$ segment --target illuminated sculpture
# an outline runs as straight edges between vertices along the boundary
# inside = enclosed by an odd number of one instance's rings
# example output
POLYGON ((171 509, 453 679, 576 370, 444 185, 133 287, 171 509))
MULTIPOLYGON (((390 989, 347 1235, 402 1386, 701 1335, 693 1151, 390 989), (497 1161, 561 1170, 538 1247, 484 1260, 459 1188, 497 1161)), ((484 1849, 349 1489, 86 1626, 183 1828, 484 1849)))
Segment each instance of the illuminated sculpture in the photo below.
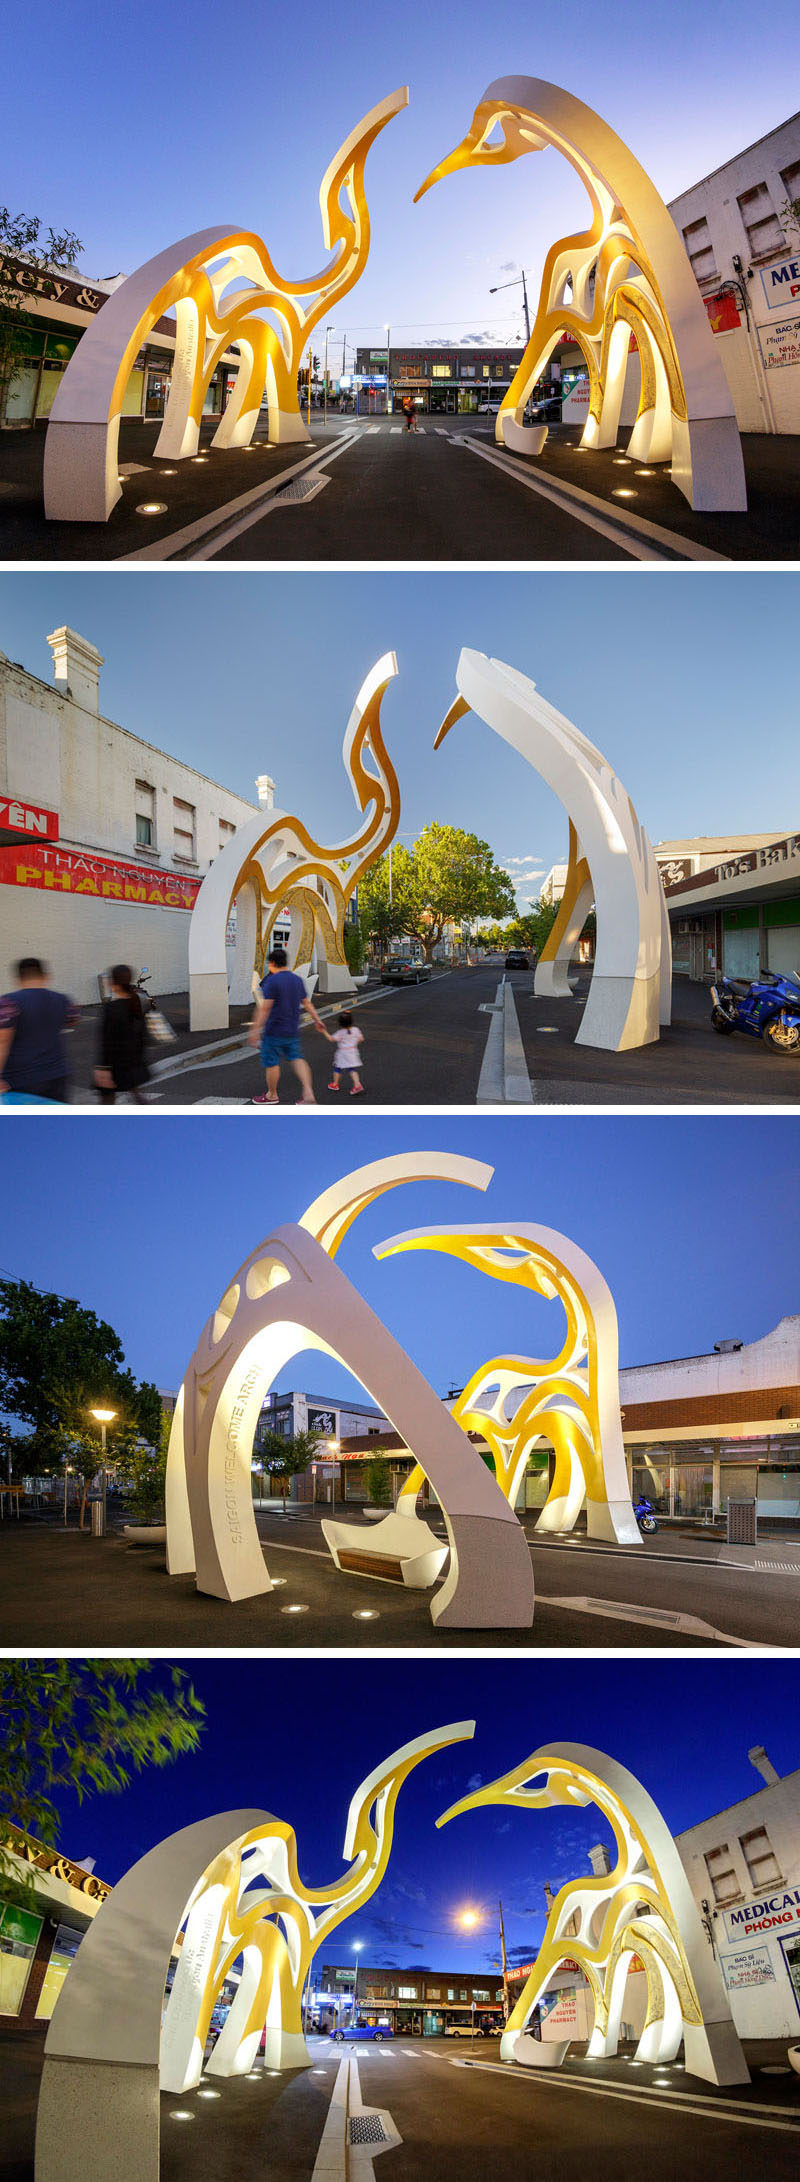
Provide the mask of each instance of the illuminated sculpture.
POLYGON ((671 941, 663 887, 653 848, 625 789, 601 752, 542 696, 529 678, 506 664, 469 649, 461 649, 456 676, 459 693, 436 736, 437 749, 457 720, 472 710, 532 765, 558 796, 570 819, 570 857, 565 892, 558 918, 537 966, 534 989, 537 994, 570 996, 567 967, 593 899, 596 907, 597 936, 592 982, 575 1042, 605 1050, 624 1050, 658 1040, 660 1023, 669 1023, 671 1012, 671 941))
POLYGON ((228 1812, 187 1827, 160 1843, 123 1876, 86 1933, 48 2030, 37 2123, 35 2182, 159 2182, 159 2090, 186 2095, 206 2076, 220 2078, 248 2074, 266 2029, 265 2065, 273 2071, 309 2064, 302 2023, 302 1996, 312 1961, 335 1928, 376 1893, 390 1859, 397 1794, 412 1770, 430 1754, 473 1736, 475 1722, 459 1722, 421 1736, 400 1748, 362 1782, 350 1804, 343 1848, 351 1869, 327 1888, 306 1888, 299 1877, 294 1829, 258 1809, 228 1812), (208 2060, 203 2061, 214 2006, 241 1958, 234 1999, 208 2060), (178 1960, 165 2009, 163 1997, 172 1953, 178 1960))
POLYGON ((537 1960, 502 2034, 501 2059, 533 2066, 548 2062, 547 2048, 526 2029, 534 2009, 564 1959, 577 1963, 590 1986, 596 2015, 587 2057, 606 2057, 617 2053, 626 1978, 637 1956, 647 1979, 647 2016, 635 2059, 657 2064, 675 2060, 682 2039, 687 2071, 719 2085, 750 2081, 718 1964, 706 1936, 675 1844, 657 1805, 633 1774, 604 1754, 584 1745, 554 1744, 538 1750, 505 1776, 454 1804, 437 1823, 441 1827, 454 1817, 483 1806, 536 1810, 555 1805, 573 1809, 593 1804, 608 1822, 616 1842, 617 1860, 610 1873, 580 1878, 562 1887, 553 1903, 537 1960))
POLYGON ((333 254, 323 271, 304 280, 286 281, 278 274, 263 241, 253 232, 227 225, 205 229, 176 242, 145 263, 111 295, 85 331, 62 379, 49 417, 44 464, 45 513, 52 520, 106 522, 121 493, 117 457, 119 423, 126 386, 143 342, 164 312, 175 311, 175 352, 167 406, 155 453, 171 463, 196 454, 206 392, 217 365, 235 343, 239 353, 236 382, 211 444, 216 448, 250 445, 266 387, 271 442, 308 440, 298 406, 297 379, 302 354, 314 327, 333 311, 363 273, 370 249, 370 222, 363 178, 368 151, 382 129, 409 101, 404 87, 375 106, 348 136, 325 173, 319 191, 325 248, 333 254))
POLYGON ((396 776, 382 737, 380 714, 384 692, 398 670, 394 652, 379 659, 359 689, 344 737, 343 761, 362 819, 360 830, 335 848, 325 848, 313 839, 300 819, 275 808, 258 812, 240 828, 213 862, 198 892, 189 927, 190 1022, 192 1030, 227 1027, 230 1002, 248 1002, 254 973, 263 977, 275 918, 284 907, 291 913, 290 958, 293 967, 307 978, 316 973, 320 991, 350 994, 355 989, 345 956, 344 931, 347 906, 362 876, 392 842, 400 819, 400 795, 396 776), (229 912, 236 899, 236 952, 229 970, 225 944, 229 912))
POLYGON ((547 427, 524 428, 525 405, 558 341, 566 336, 580 347, 589 377, 589 412, 581 444, 604 449, 616 444, 632 335, 638 348, 641 382, 638 412, 628 449, 631 459, 645 464, 670 461, 672 479, 695 510, 745 510, 747 504, 742 452, 732 398, 700 292, 681 238, 656 188, 626 145, 593 110, 561 88, 538 78, 508 77, 493 82, 484 93, 464 141, 435 167, 417 194, 417 200, 440 178, 467 167, 500 165, 552 145, 563 154, 586 186, 592 213, 590 228, 554 243, 546 258, 535 323, 523 357, 495 422, 497 443, 517 452, 540 454, 547 427))
MULTIPOLYGON (((562 1533, 572 1529, 586 1501, 588 1536, 639 1546, 641 1539, 629 1493, 619 1406, 617 1317, 612 1295, 596 1264, 568 1238, 546 1227, 495 1223, 477 1226, 421 1230, 401 1235, 377 1247, 378 1258, 420 1250, 433 1250, 455 1257, 494 1278, 562 1303, 568 1320, 562 1350, 551 1360, 537 1361, 517 1356, 496 1357, 473 1374, 451 1410, 464 1432, 482 1435, 490 1450, 499 1487, 514 1508, 532 1450, 547 1441, 556 1455, 553 1481, 536 1529, 562 1533)), ((398 1514, 414 1510, 424 1471, 418 1464, 406 1480, 398 1501, 398 1514)))
MULTIPOLYGON (((530 1555, 524 1532, 495 1482, 427 1382, 332 1260, 358 1213, 388 1189, 411 1180, 445 1179, 485 1189, 493 1171, 481 1163, 452 1154, 394 1155, 361 1168, 324 1192, 297 1223, 278 1227, 242 1264, 202 1333, 178 1395, 170 1436, 166 1483, 167 1564, 171 1575, 196 1572, 198 1590, 235 1601, 272 1589, 256 1525, 251 1486, 251 1457, 255 1429, 268 1388, 293 1355, 312 1348, 342 1361, 377 1401, 421 1463, 439 1498, 449 1546, 449 1569, 430 1609, 433 1621, 453 1627, 530 1627, 535 1595, 530 1555)), ((402 1536, 390 1543, 360 1528, 352 1541, 326 1535, 339 1565, 356 1573, 383 1574, 401 1582, 431 1582, 444 1564, 447 1549, 413 1512, 398 1519, 402 1536)))

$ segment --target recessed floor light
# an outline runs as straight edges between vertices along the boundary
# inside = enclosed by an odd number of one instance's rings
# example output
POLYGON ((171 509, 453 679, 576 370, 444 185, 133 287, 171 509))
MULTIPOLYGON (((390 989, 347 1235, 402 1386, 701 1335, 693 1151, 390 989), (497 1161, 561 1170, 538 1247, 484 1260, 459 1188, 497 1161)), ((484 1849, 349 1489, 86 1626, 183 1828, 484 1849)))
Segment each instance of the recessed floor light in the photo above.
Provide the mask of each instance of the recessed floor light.
POLYGON ((160 466, 158 472, 159 476, 171 476, 176 474, 176 471, 174 467, 166 467, 162 468, 160 466))
POLYGON ((292 1604, 281 1608, 282 1614, 289 1615, 297 1615, 305 1613, 309 1610, 308 1606, 304 1604, 292 1604))
POLYGON ((547 1035, 552 1034, 558 1034, 558 1026, 536 1026, 537 1034, 547 1035))
POLYGON ((199 455, 191 459, 196 463, 205 462, 208 458, 202 455, 199 455))
POLYGON ((655 473, 653 469, 645 467, 646 468, 636 468, 635 475, 648 477, 654 475, 655 473))
POLYGON ((629 458, 625 457, 617 457, 613 459, 614 466, 628 466, 629 462, 629 458))
POLYGON ((148 516, 155 516, 167 511, 167 504, 155 501, 143 503, 137 505, 136 512, 148 516))
POLYGON ((198 2091, 198 2096, 207 2099, 218 2099, 221 2095, 218 2091, 204 2087, 198 2091))
POLYGON ((614 497, 630 498, 636 496, 635 490, 628 488, 615 488, 613 492, 614 497))
POLYGON ((379 1610, 373 1609, 364 1609, 354 1611, 352 1618, 363 1620, 370 1620, 375 1618, 379 1618, 379 1610))
POLYGON ((188 2110, 170 2110, 170 2118, 183 2121, 194 2118, 193 2114, 188 2110))

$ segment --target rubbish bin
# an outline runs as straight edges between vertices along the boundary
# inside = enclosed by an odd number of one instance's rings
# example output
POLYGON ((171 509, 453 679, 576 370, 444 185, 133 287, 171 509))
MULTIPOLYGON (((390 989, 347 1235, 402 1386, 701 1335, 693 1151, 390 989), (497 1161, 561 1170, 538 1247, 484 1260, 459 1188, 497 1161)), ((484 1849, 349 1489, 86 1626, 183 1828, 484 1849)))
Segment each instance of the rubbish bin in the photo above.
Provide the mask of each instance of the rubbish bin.
POLYGON ((104 1511, 102 1499, 96 1499, 91 1504, 91 1536, 96 1537, 101 1537, 105 1534, 104 1511))
POLYGON ((727 1543, 739 1545, 754 1545, 757 1541, 757 1502, 755 1498, 736 1500, 729 1498, 727 1505, 727 1543))

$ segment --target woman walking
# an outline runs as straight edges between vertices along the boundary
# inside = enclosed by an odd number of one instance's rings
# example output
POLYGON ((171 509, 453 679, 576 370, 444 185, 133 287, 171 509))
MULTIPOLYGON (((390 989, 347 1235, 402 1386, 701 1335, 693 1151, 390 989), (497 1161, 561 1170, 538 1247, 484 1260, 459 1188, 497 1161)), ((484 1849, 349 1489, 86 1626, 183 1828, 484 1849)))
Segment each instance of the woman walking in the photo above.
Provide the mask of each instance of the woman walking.
POLYGON ((118 1093, 128 1094, 135 1104, 143 1103, 142 1088, 147 1081, 149 1072, 146 1057, 148 1033, 140 996, 133 983, 132 969, 126 965, 114 965, 109 974, 110 995, 102 1004, 98 1042, 98 1060, 94 1072, 94 1080, 99 1092, 100 1103, 114 1104, 118 1093))

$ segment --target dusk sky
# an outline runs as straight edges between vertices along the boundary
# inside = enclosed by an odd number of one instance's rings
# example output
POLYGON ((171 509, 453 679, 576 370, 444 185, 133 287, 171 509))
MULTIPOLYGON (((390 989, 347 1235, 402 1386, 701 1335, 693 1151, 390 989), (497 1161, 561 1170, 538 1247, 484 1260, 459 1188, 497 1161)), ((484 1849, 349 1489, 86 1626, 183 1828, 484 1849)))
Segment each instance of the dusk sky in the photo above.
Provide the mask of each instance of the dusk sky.
POLYGON ((411 87, 411 107, 390 123, 371 151, 366 172, 373 241, 368 270, 341 306, 336 332, 352 341, 374 338, 391 320, 394 340, 486 334, 500 340, 520 334, 519 290, 494 298, 488 291, 524 265, 536 293, 546 248, 586 210, 583 189, 556 151, 448 179, 414 207, 413 194, 439 159, 461 141, 487 84, 505 74, 536 74, 564 86, 594 107, 627 140, 667 201, 784 120, 798 102, 785 63, 794 46, 795 12, 790 0, 775 0, 768 13, 728 0, 705 10, 683 0, 652 16, 631 0, 600 11, 585 4, 536 14, 516 0, 497 11, 476 0, 433 11, 419 0, 354 18, 313 0, 298 11, 247 0, 227 15, 211 0, 163 0, 156 11, 89 0, 47 0, 33 23, 17 19, 7 45, 15 92, 4 115, 4 196, 9 205, 79 234, 86 275, 127 273, 167 244, 206 226, 229 223, 262 233, 282 273, 302 278, 323 263, 317 198, 320 179, 331 157, 365 112, 404 82, 411 87))
MULTIPOLYGON (((800 1150, 797 1118, 654 1116, 393 1117, 298 1115, 102 1117, 76 1113, 68 1117, 17 1116, 13 1156, 4 1166, 0 1270, 77 1298, 115 1326, 135 1375, 177 1390, 202 1328, 243 1259, 281 1222, 296 1220, 323 1188, 370 1160, 398 1151, 446 1149, 495 1164, 495 1176, 486 1193, 446 1183, 414 1183, 392 1190, 358 1217, 336 1261, 441 1394, 499 1352, 552 1356, 564 1338, 561 1308, 431 1253, 403 1255, 377 1263, 372 1245, 414 1227, 493 1220, 539 1222, 564 1232, 596 1261, 612 1289, 619 1317, 621 1362, 630 1364, 707 1351, 721 1338, 753 1339, 768 1333, 783 1315, 800 1312, 795 1221, 786 1212, 796 1201, 800 1150)), ((330 1396, 356 1389, 341 1367, 315 1354, 289 1364, 278 1384, 330 1396)))
POLYGON ((383 700, 383 733, 402 791, 400 839, 414 838, 432 818, 480 832, 518 884, 519 905, 538 898, 543 874, 567 852, 567 816, 531 767, 474 716, 463 719, 434 754, 435 733, 456 692, 455 670, 462 645, 478 648, 522 670, 608 756, 652 840, 788 829, 796 823, 799 794, 796 677, 790 633, 800 605, 797 573, 717 572, 659 574, 642 569, 607 573, 308 574, 228 572, 196 572, 6 573, 0 580, 0 648, 50 684, 54 677, 47 633, 67 622, 104 654, 99 700, 104 715, 254 802, 256 775, 271 773, 279 807, 299 814, 325 844, 345 840, 353 830, 355 807, 340 755, 347 719, 362 678, 383 651, 396 649, 400 672, 383 700))
POLYGON ((353 1962, 352 1941, 364 1943, 363 1961, 487 1969, 498 1956, 496 1904, 502 1894, 510 1959, 529 1961, 544 1934, 544 1880, 556 1886, 588 1869, 587 1849, 610 1835, 596 1809, 526 1813, 490 1808, 455 1819, 437 1834, 435 1819, 464 1794, 506 1772, 549 1741, 581 1741, 616 1757, 642 1779, 674 1833, 757 1791, 760 1779, 747 1760, 748 1748, 761 1742, 781 1775, 798 1766, 796 1661, 719 1660, 530 1660, 355 1659, 192 1660, 190 1674, 209 1715, 199 1754, 136 1778, 122 1797, 93 1797, 79 1810, 72 1796, 62 1795, 59 1845, 69 1855, 94 1855, 99 1875, 111 1882, 164 1835, 216 1811, 259 1807, 295 1826, 301 1878, 315 1887, 340 1877, 347 1805, 360 1780, 405 1741, 447 1723, 476 1719, 476 1737, 422 1762, 399 1793, 392 1859, 384 1883, 365 1911, 346 1921, 323 1951, 326 1961, 353 1962), (455 1926, 455 1913, 468 1904, 486 1911, 484 1926, 466 1938, 455 1926))

